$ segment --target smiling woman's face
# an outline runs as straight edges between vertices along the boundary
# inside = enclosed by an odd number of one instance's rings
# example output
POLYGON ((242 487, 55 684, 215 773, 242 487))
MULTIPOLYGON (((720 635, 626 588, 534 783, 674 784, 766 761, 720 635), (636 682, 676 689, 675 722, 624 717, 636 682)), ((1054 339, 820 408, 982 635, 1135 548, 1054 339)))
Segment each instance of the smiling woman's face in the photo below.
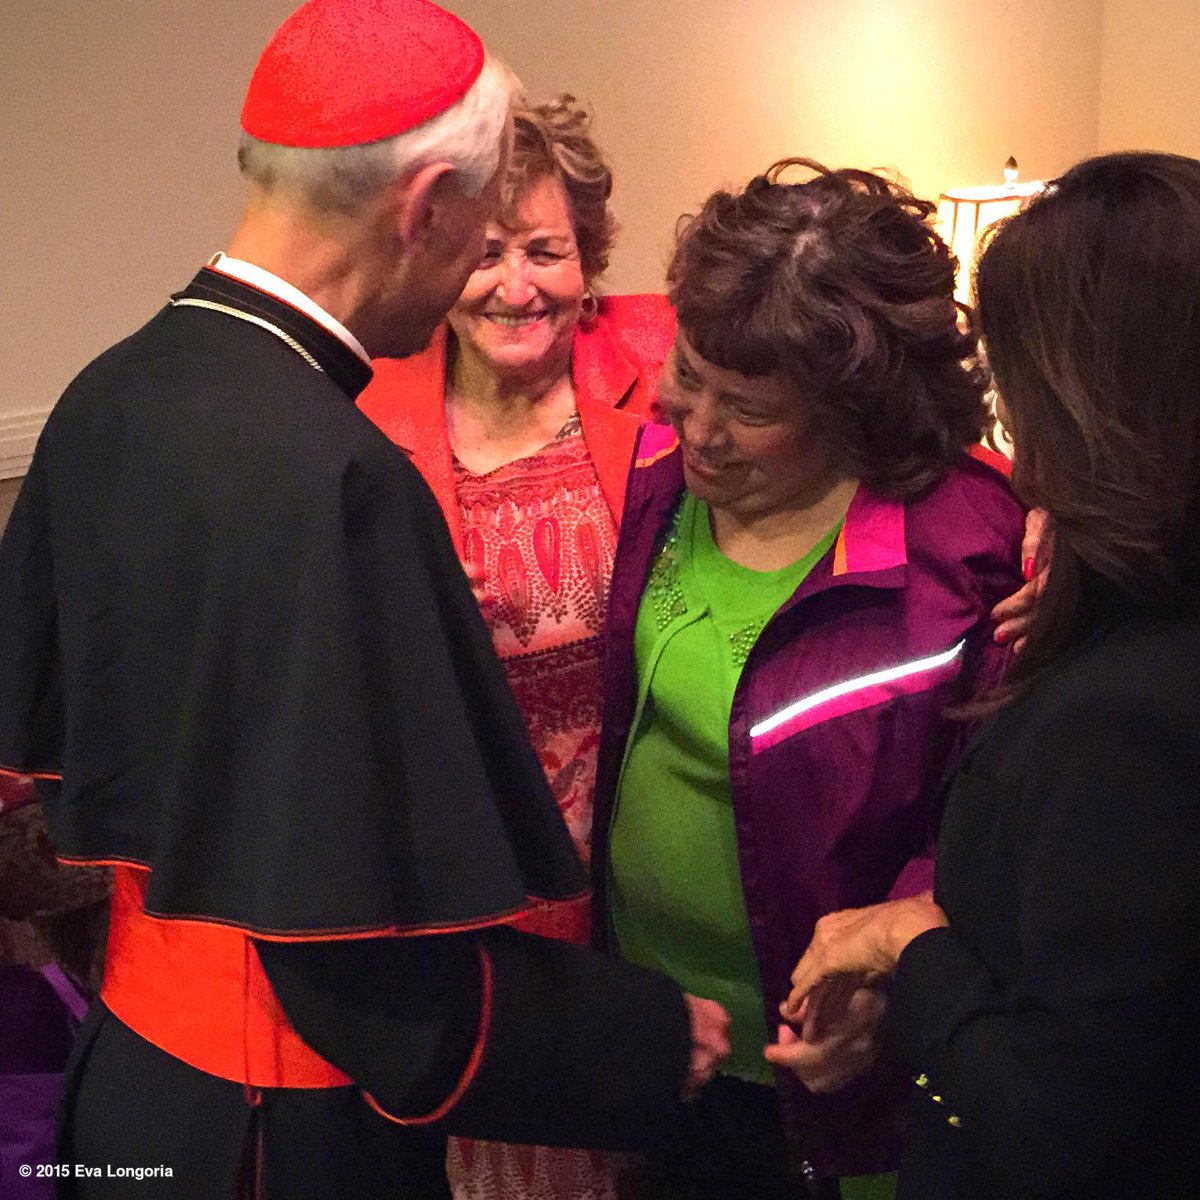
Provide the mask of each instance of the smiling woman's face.
POLYGON ((664 418, 673 425, 681 445, 687 489, 715 509, 749 519, 792 508, 802 508, 841 476, 790 383, 778 374, 752 378, 714 365, 698 355, 680 328, 664 371, 659 402, 664 418))
POLYGON ((462 352, 476 359, 502 379, 565 373, 569 367, 572 342, 586 290, 567 196, 559 179, 547 177, 536 182, 518 204, 512 229, 494 222, 488 225, 486 252, 448 317, 462 352))

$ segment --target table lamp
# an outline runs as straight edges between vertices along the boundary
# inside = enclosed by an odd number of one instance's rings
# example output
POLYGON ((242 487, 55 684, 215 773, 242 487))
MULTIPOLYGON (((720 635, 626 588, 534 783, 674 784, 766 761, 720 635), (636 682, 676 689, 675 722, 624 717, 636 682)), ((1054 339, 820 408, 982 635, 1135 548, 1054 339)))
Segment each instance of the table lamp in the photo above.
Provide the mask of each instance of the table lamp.
POLYGON ((1004 165, 1003 172, 1005 183, 998 185, 961 187, 943 192, 939 198, 937 219, 939 232, 959 261, 956 297, 965 302, 969 299, 970 275, 976 246, 983 231, 994 222, 1020 210, 1045 187, 1041 181, 1019 182, 1018 162, 1011 155, 1004 165))

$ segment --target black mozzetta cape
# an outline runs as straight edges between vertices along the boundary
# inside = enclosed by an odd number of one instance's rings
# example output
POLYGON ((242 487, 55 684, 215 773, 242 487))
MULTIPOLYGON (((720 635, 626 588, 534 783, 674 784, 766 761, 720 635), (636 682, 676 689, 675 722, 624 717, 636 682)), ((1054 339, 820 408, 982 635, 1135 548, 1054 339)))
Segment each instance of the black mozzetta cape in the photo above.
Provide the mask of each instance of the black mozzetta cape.
POLYGON ((146 327, 99 358, 74 381, 50 417, 0 549, 0 766, 62 779, 45 804, 61 857, 149 866, 148 912, 228 923, 267 937, 453 930, 493 923, 526 906, 528 896, 563 899, 587 886, 432 496, 411 464, 353 405, 371 370, 334 336, 287 304, 207 268, 146 327), (202 306, 211 302, 266 319, 293 339, 294 346, 253 322, 202 306))
MULTIPOLYGON (((0 767, 44 775, 46 813, 62 856, 81 862, 128 862, 149 868, 147 911, 243 927, 296 1031, 357 1086, 265 1090, 252 1108, 241 1085, 187 1066, 97 1004, 81 1032, 67 1077, 60 1161, 173 1164, 170 1200, 232 1198, 251 1173, 275 1200, 445 1197, 445 1133, 583 1146, 638 1146, 669 1135, 690 1051, 688 1015, 679 987, 655 973, 504 925, 531 897, 571 897, 586 883, 505 682, 437 505, 414 467, 352 404, 371 371, 333 335, 283 303, 208 269, 171 306, 80 374, 51 416, 0 550, 0 767)), ((70 1181, 63 1195, 108 1200, 109 1182, 70 1181)))

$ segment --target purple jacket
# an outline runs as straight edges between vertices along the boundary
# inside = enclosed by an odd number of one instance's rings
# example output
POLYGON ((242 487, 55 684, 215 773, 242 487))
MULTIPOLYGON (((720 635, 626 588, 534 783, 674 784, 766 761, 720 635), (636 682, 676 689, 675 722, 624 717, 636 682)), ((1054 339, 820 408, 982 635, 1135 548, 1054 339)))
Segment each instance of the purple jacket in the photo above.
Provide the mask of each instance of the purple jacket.
MULTIPOLYGON (((761 972, 769 1029, 778 1024, 777 1005, 789 989, 790 974, 822 914, 932 887, 932 856, 940 814, 939 783, 964 746, 970 729, 943 716, 944 709, 998 682, 1008 655, 992 641, 991 607, 1020 587, 1019 553, 1024 513, 987 451, 987 463, 967 454, 931 491, 905 503, 858 489, 836 544, 764 628, 743 669, 731 710, 729 760, 740 866, 754 948, 761 972)), ((683 494, 682 458, 669 427, 649 425, 642 434, 631 471, 609 605, 604 724, 598 770, 592 860, 598 915, 607 912, 608 843, 620 766, 634 713, 638 685, 633 646, 637 610, 653 556, 683 494)), ((833 1096, 814 1097, 786 1072, 778 1078, 789 1136, 799 1157, 819 1176, 889 1170, 897 1163, 902 1106, 911 1085, 896 1066, 885 1064, 833 1096)), ((612 943, 607 927, 598 929, 602 941, 612 943)))

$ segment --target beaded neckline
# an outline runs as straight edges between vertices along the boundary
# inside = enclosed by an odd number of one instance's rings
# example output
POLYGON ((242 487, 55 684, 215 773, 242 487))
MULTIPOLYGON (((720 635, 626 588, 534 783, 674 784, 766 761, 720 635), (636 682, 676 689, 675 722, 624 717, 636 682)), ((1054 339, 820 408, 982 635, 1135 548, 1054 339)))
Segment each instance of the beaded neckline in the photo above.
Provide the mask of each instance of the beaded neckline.
MULTIPOLYGON (((646 585, 646 591, 652 607, 656 629, 661 633, 674 621, 688 613, 689 607, 680 576, 680 533, 685 504, 680 502, 662 544, 654 558, 646 585)), ((756 619, 726 636, 733 665, 739 667, 743 666, 768 620, 770 615, 756 619)))

